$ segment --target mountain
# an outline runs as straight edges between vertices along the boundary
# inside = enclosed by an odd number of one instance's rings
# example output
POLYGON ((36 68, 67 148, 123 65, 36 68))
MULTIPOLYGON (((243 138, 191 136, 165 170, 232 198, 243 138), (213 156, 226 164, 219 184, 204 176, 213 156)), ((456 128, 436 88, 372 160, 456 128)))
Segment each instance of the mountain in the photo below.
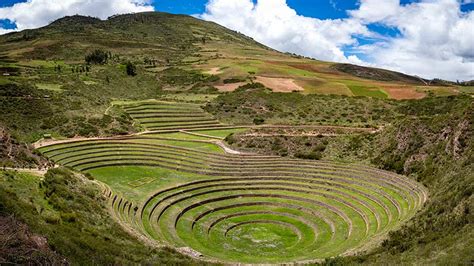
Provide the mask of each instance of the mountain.
POLYGON ((0 223, 19 240, 0 244, 0 263, 83 264, 177 264, 194 265, 220 263, 287 263, 297 261, 334 265, 363 264, 473 264, 473 226, 473 82, 457 83, 439 80, 430 80, 382 69, 320 61, 274 50, 242 34, 213 23, 182 15, 147 12, 114 16, 104 20, 82 16, 64 17, 45 27, 0 35, 0 223), (233 205, 224 207, 212 195, 233 205), (256 194, 262 199, 252 201, 256 194))
MULTIPOLYGON (((2 47, 1 64, 4 73, 14 74, 35 67, 34 60, 58 61, 69 65, 82 63, 85 55, 95 49, 104 49, 111 53, 123 55, 123 59, 131 60, 143 64, 145 59, 154 66, 164 67, 169 66, 188 66, 195 70, 211 73, 213 69, 220 72, 221 80, 210 83, 224 90, 232 89, 236 86, 223 84, 225 79, 246 79, 250 71, 255 76, 285 78, 291 85, 288 90, 301 90, 305 93, 332 94, 355 96, 370 96, 384 98, 404 99, 421 98, 429 93, 450 94, 458 94, 456 86, 434 83, 429 87, 430 81, 392 71, 342 64, 337 64, 302 58, 298 56, 280 53, 258 43, 246 36, 213 23, 200 20, 193 17, 152 12, 148 13, 121 15, 114 16, 104 21, 94 18, 79 16, 66 17, 58 20, 43 28, 7 34, 0 37, 0 43, 2 47)), ((260 79, 268 86, 279 80, 260 79)))

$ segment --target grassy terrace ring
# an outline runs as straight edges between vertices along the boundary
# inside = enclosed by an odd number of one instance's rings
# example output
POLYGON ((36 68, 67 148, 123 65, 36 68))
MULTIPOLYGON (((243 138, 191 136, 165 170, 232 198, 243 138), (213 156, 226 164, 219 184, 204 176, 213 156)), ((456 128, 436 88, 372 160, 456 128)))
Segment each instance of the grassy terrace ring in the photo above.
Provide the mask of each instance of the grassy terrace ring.
POLYGON ((132 104, 123 105, 122 108, 136 121, 149 131, 155 131, 175 129, 178 128, 182 130, 184 129, 205 128, 218 128, 224 126, 220 122, 200 108, 200 106, 196 104, 189 104, 158 101, 150 101, 148 102, 140 102, 132 104))
MULTIPOLYGON (((364 166, 321 161, 310 161, 259 155, 230 155, 186 147, 183 143, 194 141, 187 140, 178 145, 170 145, 158 135, 148 137, 129 137, 120 139, 79 141, 42 147, 41 151, 57 163, 85 172, 103 168, 120 167, 126 171, 127 167, 142 166, 165 169, 195 175, 196 179, 156 187, 156 191, 141 202, 134 203, 108 189, 106 193, 118 218, 132 228, 150 239, 178 248, 191 248, 206 257, 227 262, 260 263, 278 263, 313 260, 339 255, 360 247, 397 226, 414 215, 426 199, 426 192, 421 185, 402 176, 364 166)), ((129 186, 132 191, 140 182, 150 187, 150 180, 145 178, 129 186)))

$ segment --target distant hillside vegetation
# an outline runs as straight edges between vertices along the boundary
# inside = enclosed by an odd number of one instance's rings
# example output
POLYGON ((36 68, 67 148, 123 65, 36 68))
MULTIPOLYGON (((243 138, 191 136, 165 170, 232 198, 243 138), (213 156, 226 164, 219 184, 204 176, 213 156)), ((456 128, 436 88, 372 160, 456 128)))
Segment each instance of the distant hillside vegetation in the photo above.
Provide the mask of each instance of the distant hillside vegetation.
POLYGON ((86 52, 96 48, 102 47, 112 51, 127 54, 154 56, 158 57, 162 60, 178 61, 196 51, 196 45, 208 39, 217 39, 226 42, 248 46, 262 46, 250 38, 214 23, 204 21, 188 16, 154 12, 120 15, 111 17, 105 21, 95 18, 76 15, 59 19, 45 27, 38 29, 12 33, 0 37, 0 45, 4 48, 2 52, 7 53, 13 50, 25 49, 18 58, 50 60, 82 60, 86 52))
POLYGON ((336 64, 332 67, 339 71, 356 76, 357 77, 381 81, 396 81, 414 84, 425 85, 428 81, 418 77, 412 76, 397 72, 393 71, 376 68, 366 67, 349 64, 336 64))

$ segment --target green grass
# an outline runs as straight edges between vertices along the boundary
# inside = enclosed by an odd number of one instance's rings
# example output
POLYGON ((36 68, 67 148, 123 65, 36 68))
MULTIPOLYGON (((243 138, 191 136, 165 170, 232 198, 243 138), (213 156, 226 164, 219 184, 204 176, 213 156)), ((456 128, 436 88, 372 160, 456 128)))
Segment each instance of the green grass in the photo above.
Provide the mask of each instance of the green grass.
MULTIPOLYGON (((412 182, 395 175, 360 166, 321 162, 316 163, 272 157, 249 156, 243 157, 220 154, 220 148, 214 144, 187 139, 179 140, 164 140, 159 138, 167 137, 180 138, 182 133, 148 135, 146 139, 134 138, 112 142, 100 141, 78 144, 63 144, 41 148, 42 153, 59 163, 86 172, 112 189, 113 193, 110 200, 116 215, 125 223, 153 239, 174 246, 189 246, 208 257, 228 262, 263 263, 275 263, 322 258, 336 255, 370 241, 375 237, 385 233, 413 215, 421 204, 416 198, 425 191, 412 182), (126 206, 135 206, 136 213, 129 211, 126 206), (167 146, 151 146, 159 144, 167 146)), ((199 132, 220 137, 246 129, 207 130, 199 132)))
POLYGON ((376 98, 380 98, 384 99, 388 98, 388 94, 382 90, 377 88, 367 87, 363 85, 347 85, 355 96, 363 96, 376 98))
POLYGON ((41 68, 53 68, 58 65, 62 67, 65 67, 66 65, 64 61, 58 61, 40 60, 32 60, 28 61, 23 61, 17 64, 24 66, 27 66, 41 68))
POLYGON ((158 137, 171 138, 175 138, 183 140, 209 140, 209 138, 203 136, 199 136, 183 133, 179 132, 181 133, 168 133, 152 134, 148 134, 146 135, 151 137, 155 136, 158 137))
POLYGON ((37 83, 36 86, 38 89, 43 90, 47 90, 56 92, 60 92, 64 91, 62 89, 63 86, 60 84, 53 84, 37 83))
POLYGON ((239 133, 244 132, 249 129, 245 128, 236 128, 234 129, 226 129, 206 130, 201 130, 193 131, 191 132, 195 133, 212 136, 222 138, 224 138, 231 134, 235 134, 239 133))
POLYGON ((143 202, 154 192, 159 188, 169 187, 184 182, 194 180, 201 178, 199 175, 191 174, 153 167, 127 166, 120 167, 105 167, 87 171, 98 180, 105 183, 111 187, 113 191, 122 195, 126 198, 134 202, 143 202), (138 181, 144 178, 149 178, 155 180, 146 185, 137 187, 130 186, 130 183, 138 181))
POLYGON ((201 128, 211 128, 220 127, 221 125, 218 120, 217 120, 207 113, 196 104, 183 103, 160 101, 153 101, 134 102, 133 103, 122 105, 122 108, 145 129, 153 131, 162 130, 178 130, 201 128))
MULTIPOLYGON (((0 171, 0 210, 2 215, 12 215, 17 219, 27 224, 33 233, 46 238, 49 246, 66 258, 68 263, 80 265, 88 264, 92 261, 98 264, 147 264, 151 263, 164 264, 170 264, 191 263, 191 260, 173 251, 166 249, 156 249, 145 245, 126 232, 122 228, 115 220, 111 218, 98 186, 93 182, 81 179, 66 169, 55 169, 49 171, 44 178, 27 174, 8 171, 0 171)), ((17 259, 19 264, 25 257, 20 247, 14 247, 9 255, 12 263, 17 259)), ((31 259, 41 254, 42 250, 36 250, 34 255, 31 259)))
POLYGON ((459 88, 458 86, 458 90, 463 93, 472 94, 474 94, 474 86, 460 86, 459 88))

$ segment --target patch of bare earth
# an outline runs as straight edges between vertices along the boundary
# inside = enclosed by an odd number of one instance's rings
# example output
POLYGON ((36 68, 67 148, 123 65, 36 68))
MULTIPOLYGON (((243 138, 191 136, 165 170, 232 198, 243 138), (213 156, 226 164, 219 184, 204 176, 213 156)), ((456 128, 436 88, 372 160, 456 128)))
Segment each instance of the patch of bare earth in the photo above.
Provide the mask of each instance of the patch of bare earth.
POLYGON ((398 100, 409 99, 421 99, 425 97, 426 95, 425 93, 417 91, 413 88, 405 87, 385 86, 382 88, 389 94, 390 98, 398 100))
POLYGON ((256 78, 256 82, 262 83, 262 84, 271 89, 275 92, 287 92, 300 91, 304 91, 304 88, 297 84, 296 84, 295 80, 287 78, 281 78, 267 77, 257 76, 256 78))
POLYGON ((248 84, 245 82, 239 82, 237 83, 232 83, 220 85, 215 85, 213 86, 219 90, 219 91, 226 92, 230 92, 234 91, 241 86, 248 84))
POLYGON ((18 221, 12 216, 4 216, 0 214, 0 265, 70 265, 67 261, 59 255, 50 249, 46 238, 32 233, 28 227, 28 226, 18 221))
POLYGON ((216 68, 212 68, 204 73, 207 73, 205 74, 213 75, 217 75, 222 73, 222 72, 219 67, 214 67, 216 68))

